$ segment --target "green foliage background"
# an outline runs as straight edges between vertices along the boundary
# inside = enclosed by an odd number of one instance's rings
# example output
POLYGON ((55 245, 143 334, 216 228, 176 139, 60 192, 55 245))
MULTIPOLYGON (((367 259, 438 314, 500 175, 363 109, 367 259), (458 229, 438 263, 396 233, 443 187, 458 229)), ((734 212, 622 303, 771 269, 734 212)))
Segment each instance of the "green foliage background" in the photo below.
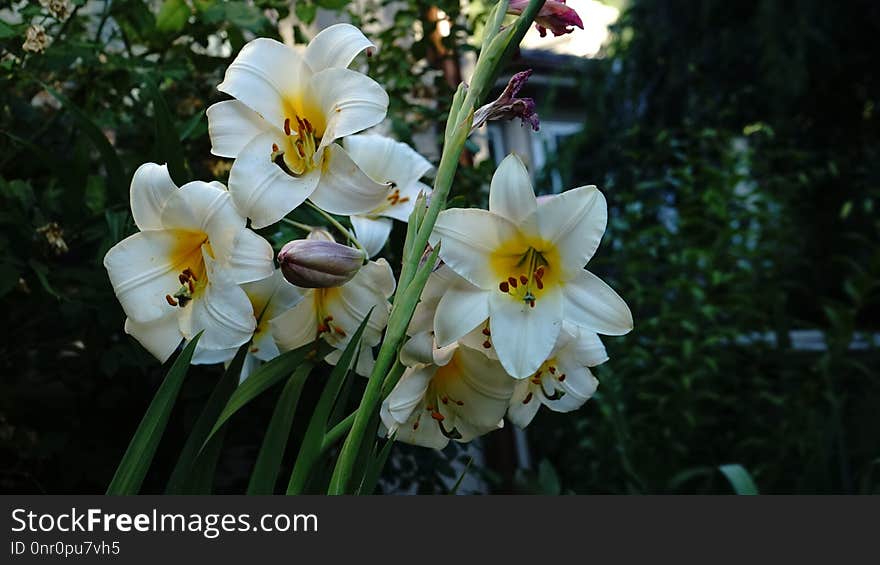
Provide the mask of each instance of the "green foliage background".
MULTIPOLYGON (((848 349, 855 333, 878 330, 877 281, 880 264, 880 229, 875 210, 880 192, 880 76, 876 71, 876 39, 880 34, 880 8, 868 1, 828 2, 635 0, 626 4, 603 58, 559 65, 553 72, 580 77, 574 90, 535 87, 531 94, 546 113, 561 101, 579 111, 585 128, 554 157, 567 187, 594 182, 604 190, 610 205, 609 229, 591 268, 616 287, 632 307, 637 329, 627 337, 606 339, 612 361, 597 369, 601 392, 581 410, 568 415, 543 412, 526 432, 536 469, 516 471, 503 456, 505 432, 487 437, 488 465, 479 472, 497 492, 732 492, 719 465, 741 464, 763 492, 877 492, 880 488, 878 348, 848 349), (789 330, 821 329, 826 347, 817 351, 794 350, 789 330)), ((253 35, 278 37, 277 20, 294 12, 296 40, 302 42, 318 7, 349 10, 354 22, 378 28, 379 53, 369 61, 371 75, 390 91, 392 132, 407 142, 426 125, 443 120, 451 91, 432 60, 427 34, 415 37, 414 27, 431 30, 428 4, 407 0, 390 23, 377 16, 385 2, 287 1, 75 0, 71 17, 57 20, 37 2, 18 2, 0 12, 0 284, 5 336, 0 347, 0 490, 23 492, 103 492, 164 371, 122 329, 123 318, 100 261, 108 248, 134 230, 127 205, 130 174, 143 161, 169 162, 175 180, 225 178, 229 164, 210 156, 204 109, 222 97, 214 90, 233 54, 253 35), (53 40, 43 55, 22 51, 27 22, 42 23, 53 40), (43 227, 56 223, 67 248, 52 244, 43 227), (229 42, 229 56, 215 48, 213 37, 229 42)), ((274 400, 270 397, 245 409, 227 435, 216 482, 218 491, 243 490, 274 400)), ((146 486, 158 491, 220 371, 204 367, 191 372, 146 486)), ((439 493, 451 471, 443 457, 397 445, 401 454, 386 470, 385 484, 439 493)), ((443 42, 464 54, 480 13, 445 0, 433 4, 460 22, 443 42)), ((453 194, 480 205, 491 165, 463 169, 453 194)), ((262 234, 279 244, 300 234, 281 230, 262 234)), ((321 389, 307 386, 299 406, 312 406, 321 389)), ((393 264, 399 242, 389 249, 393 264)))

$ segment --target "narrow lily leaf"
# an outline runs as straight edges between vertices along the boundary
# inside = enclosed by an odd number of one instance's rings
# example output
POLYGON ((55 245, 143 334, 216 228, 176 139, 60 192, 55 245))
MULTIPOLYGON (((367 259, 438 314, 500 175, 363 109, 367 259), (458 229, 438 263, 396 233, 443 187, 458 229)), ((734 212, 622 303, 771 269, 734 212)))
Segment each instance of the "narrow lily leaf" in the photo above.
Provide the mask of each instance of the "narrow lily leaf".
POLYGON ((315 344, 313 343, 285 353, 268 362, 251 374, 233 393, 220 414, 202 446, 202 450, 212 436, 223 426, 228 419, 252 400, 287 376, 310 355, 315 355, 319 358, 326 354, 326 348, 319 345, 316 352, 315 344))
POLYGON ((303 439, 287 488, 287 494, 301 494, 305 488, 314 465, 320 454, 330 415, 344 381, 349 372, 360 344, 362 335, 372 312, 372 308, 347 345, 340 358, 330 375, 313 413, 303 439))
POLYGON ((95 146, 101 155, 103 163, 107 170, 110 185, 121 192, 125 190, 126 202, 128 198, 128 188, 126 182, 126 177, 120 160, 116 151, 102 131, 82 110, 66 97, 48 85, 41 82, 42 87, 51 95, 60 102, 65 109, 75 118, 79 125, 95 146))
POLYGON ((460 487, 470 468, 473 462, 473 457, 469 457, 464 468, 453 486, 448 493, 451 495, 455 495, 460 487))
POLYGON ((739 495, 758 495, 759 491, 749 472, 741 464, 727 464, 718 467, 719 471, 725 476, 731 485, 735 493, 739 495))
POLYGON ((215 471, 225 437, 226 431, 226 427, 212 437, 208 443, 198 455, 187 478, 186 482, 181 489, 180 494, 190 494, 194 495, 205 494, 211 494, 212 490, 215 471))
POLYGON ((144 81, 146 85, 146 89, 153 102, 154 116, 156 127, 154 146, 154 157, 158 163, 167 163, 171 176, 179 186, 190 180, 184 157, 185 153, 181 144, 179 135, 170 109, 156 81, 149 75, 144 75, 144 81))
POLYGON ((359 494, 366 495, 373 494, 385 464, 390 454, 394 442, 394 438, 390 438, 385 443, 379 452, 372 457, 367 465, 365 474, 359 490, 359 494))
POLYGON ((314 365, 307 361, 300 365, 288 380, 279 398, 266 432, 248 485, 247 494, 272 494, 276 483, 282 460, 289 437, 293 421, 302 389, 314 365))
POLYGON ((250 344, 245 344, 240 348, 206 402, 186 441, 166 487, 166 494, 182 494, 190 472, 203 445, 214 424, 239 382, 239 376, 250 344))
POLYGON ((107 490, 107 495, 120 495, 137 494, 149 468, 188 370, 195 348, 201 336, 201 331, 184 349, 178 356, 164 379, 146 412, 127 449, 107 490))

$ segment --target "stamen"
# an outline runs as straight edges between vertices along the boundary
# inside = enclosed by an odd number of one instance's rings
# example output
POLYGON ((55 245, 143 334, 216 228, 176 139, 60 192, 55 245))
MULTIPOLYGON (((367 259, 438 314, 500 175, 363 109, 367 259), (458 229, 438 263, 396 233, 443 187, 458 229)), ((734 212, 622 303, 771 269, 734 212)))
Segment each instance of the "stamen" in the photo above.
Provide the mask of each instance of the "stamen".
POLYGON ((487 349, 491 348, 492 346, 491 342, 488 340, 487 340, 483 342, 482 346, 487 349))
POLYGON ((446 419, 445 418, 441 413, 435 411, 431 413, 431 417, 439 422, 441 422, 446 419))
POLYGON ((522 402, 523 404, 527 404, 532 400, 533 396, 532 392, 529 392, 526 396, 522 402))
POLYGON ((285 134, 289 136, 291 135, 290 120, 289 118, 285 118, 284 125, 284 130, 285 134))
POLYGON ((520 275, 519 279, 522 284, 525 285, 527 284, 529 279, 524 275, 520 275))
POLYGON ((509 277, 507 282, 509 283, 510 287, 515 288, 517 288, 517 280, 513 277, 509 277))
POLYGON ((170 306, 176 306, 179 304, 178 303, 170 294, 166 294, 165 298, 167 302, 170 306))
POLYGON ((510 290, 509 283, 505 281, 499 284, 499 289, 503 292, 508 294, 510 290))
POLYGON ((489 328, 483 328, 482 333, 482 334, 486 336, 490 336, 491 334, 489 328))
POLYGON ((563 374, 559 376, 558 379, 559 382, 563 382, 566 378, 566 374, 563 374))

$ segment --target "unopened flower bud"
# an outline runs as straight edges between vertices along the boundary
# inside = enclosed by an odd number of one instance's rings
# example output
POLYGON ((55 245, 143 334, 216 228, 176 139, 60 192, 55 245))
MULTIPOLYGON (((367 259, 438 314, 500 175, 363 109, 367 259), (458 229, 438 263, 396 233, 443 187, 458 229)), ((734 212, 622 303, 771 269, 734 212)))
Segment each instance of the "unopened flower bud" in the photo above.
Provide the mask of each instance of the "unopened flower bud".
POLYGON ((535 109, 535 101, 531 98, 515 98, 518 93, 524 85, 533 71, 529 69, 512 75, 504 90, 497 99, 479 108, 474 114, 472 130, 476 129, 489 120, 510 120, 514 118, 520 118, 524 124, 529 124, 535 132, 539 130, 539 119, 535 109))
POLYGON ((331 241, 311 238, 291 241, 284 246, 278 255, 281 271, 286 280, 292 284, 305 288, 326 288, 340 286, 353 278, 360 268, 364 259, 364 254, 359 250, 331 241))
MULTIPOLYGON (((546 35, 548 27, 555 36, 563 35, 574 31, 572 26, 583 29, 583 23, 575 10, 565 4, 565 0, 558 1, 554 0, 547 0, 538 13, 535 19, 535 25, 542 38, 546 35)), ((507 13, 515 15, 521 14, 530 0, 510 0, 507 13)))

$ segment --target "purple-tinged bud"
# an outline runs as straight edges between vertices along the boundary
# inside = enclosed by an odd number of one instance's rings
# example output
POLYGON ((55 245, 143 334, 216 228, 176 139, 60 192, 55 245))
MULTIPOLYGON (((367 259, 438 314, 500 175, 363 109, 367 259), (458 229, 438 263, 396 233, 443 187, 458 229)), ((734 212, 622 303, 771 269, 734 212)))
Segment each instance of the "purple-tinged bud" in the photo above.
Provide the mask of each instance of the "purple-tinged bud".
POLYGON ((510 120, 514 118, 520 118, 524 124, 529 124, 534 131, 538 131, 540 124, 538 116, 535 110, 535 101, 531 98, 516 98, 516 96, 531 75, 532 70, 528 69, 512 76, 504 90, 496 100, 481 107, 474 113, 472 132, 489 120, 510 120))
POLYGON ((335 242, 322 239, 299 239, 285 244, 278 255, 281 271, 286 280, 294 285, 305 288, 325 288, 341 286, 353 278, 363 264, 364 255, 361 251, 335 242))
MULTIPOLYGON (((583 23, 575 10, 565 4, 565 0, 558 1, 554 0, 547 0, 535 18, 535 25, 542 38, 546 35, 548 27, 555 36, 571 33, 574 26, 583 30, 583 23)), ((510 0, 507 14, 520 15, 528 4, 530 0, 510 0)))

